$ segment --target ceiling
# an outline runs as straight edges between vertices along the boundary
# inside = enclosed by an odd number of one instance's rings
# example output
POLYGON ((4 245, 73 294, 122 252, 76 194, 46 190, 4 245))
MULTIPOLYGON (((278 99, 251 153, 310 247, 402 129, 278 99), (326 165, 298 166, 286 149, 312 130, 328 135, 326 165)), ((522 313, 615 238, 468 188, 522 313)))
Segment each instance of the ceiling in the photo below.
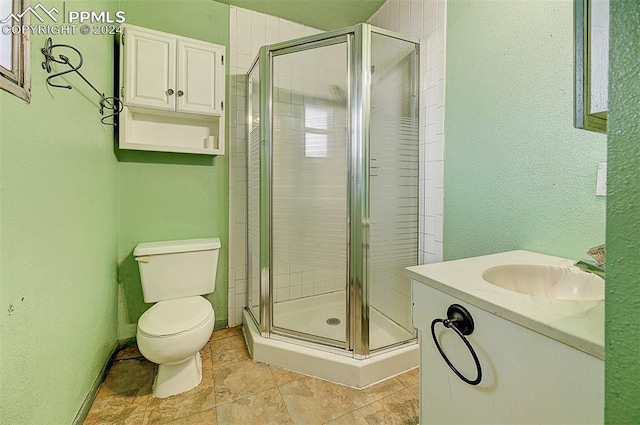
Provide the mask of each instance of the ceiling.
POLYGON ((333 30, 353 25, 357 23, 364 22, 375 13, 385 0, 217 0, 230 5, 264 13, 286 19, 323 30, 333 30))

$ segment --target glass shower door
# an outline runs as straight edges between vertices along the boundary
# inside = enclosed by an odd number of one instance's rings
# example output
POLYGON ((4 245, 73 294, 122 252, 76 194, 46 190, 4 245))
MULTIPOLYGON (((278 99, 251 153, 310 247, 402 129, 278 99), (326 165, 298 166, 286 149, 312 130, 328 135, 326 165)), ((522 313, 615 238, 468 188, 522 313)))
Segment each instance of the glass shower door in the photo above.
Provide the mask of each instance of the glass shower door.
POLYGON ((347 342, 348 321, 347 317, 348 173, 348 44, 348 38, 344 35, 340 37, 274 51, 272 59, 272 100, 273 110, 271 220, 272 241, 271 292, 273 299, 272 325, 274 331, 314 341, 319 341, 344 348, 347 342))
POLYGON ((247 278, 247 307, 258 324, 262 325, 261 307, 260 245, 261 241, 260 234, 260 144, 261 131, 260 118, 260 66, 257 60, 248 75, 248 91, 247 95, 248 103, 248 132, 247 155, 247 278))
POLYGON ((418 104, 418 53, 416 44, 383 34, 372 32, 371 41, 371 96, 370 119, 370 232, 369 255, 369 333, 370 349, 374 350, 408 341, 416 337, 412 321, 411 281, 405 274, 405 267, 418 264, 419 170, 418 104))

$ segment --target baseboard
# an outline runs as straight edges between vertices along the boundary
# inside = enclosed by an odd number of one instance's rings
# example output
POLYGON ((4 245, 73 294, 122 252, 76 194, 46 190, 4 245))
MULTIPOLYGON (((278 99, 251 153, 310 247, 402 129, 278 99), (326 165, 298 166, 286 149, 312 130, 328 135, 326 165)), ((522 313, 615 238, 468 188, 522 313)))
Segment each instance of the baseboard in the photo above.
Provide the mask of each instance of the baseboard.
POLYGON ((125 339, 120 339, 118 342, 118 350, 131 347, 133 346, 137 346, 137 340, 135 336, 134 337, 130 337, 125 339))
POLYGON ((214 326, 214 330, 219 330, 227 328, 228 322, 228 320, 227 319, 223 319, 221 320, 216 320, 214 326))
POLYGON ((94 401, 98 391, 107 374, 109 368, 113 361, 113 360, 121 345, 116 341, 107 359, 93 384, 83 402, 72 423, 74 425, 82 425, 94 401))

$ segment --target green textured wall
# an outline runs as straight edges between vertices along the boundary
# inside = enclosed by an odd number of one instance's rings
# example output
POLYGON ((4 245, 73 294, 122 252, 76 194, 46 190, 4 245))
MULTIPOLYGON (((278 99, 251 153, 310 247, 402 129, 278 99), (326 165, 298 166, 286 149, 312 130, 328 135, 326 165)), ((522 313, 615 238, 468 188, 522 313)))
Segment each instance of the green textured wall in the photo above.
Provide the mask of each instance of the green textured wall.
MULTIPOLYGON (((149 241, 209 237, 220 237, 222 246, 219 259, 215 293, 208 296, 215 309, 217 329, 227 324, 228 224, 228 156, 213 156, 120 150, 118 154, 119 216, 119 241, 118 246, 119 278, 122 288, 120 299, 120 339, 135 336, 135 324, 142 313, 151 306, 143 301, 137 264, 131 254, 137 243, 149 241)), ((148 1, 120 1, 120 8, 126 12, 126 22, 132 24, 228 46, 229 30, 229 9, 227 5, 208 0, 188 1, 148 1)))
MULTIPOLYGON (((78 76, 69 76, 66 80, 74 86, 73 90, 50 88, 45 85, 46 72, 41 68, 43 36, 33 36, 32 41, 32 103, 28 104, 4 91, 0 93, 0 424, 70 424, 116 344, 117 337, 117 164, 113 149, 113 129, 101 125, 97 106, 97 97, 78 76)), ((72 44, 83 52, 85 61, 82 72, 99 88, 109 92, 113 83, 113 37, 75 35, 71 36, 54 36, 54 41, 72 44)), ((90 1, 92 10, 112 9, 118 2, 90 1)), ((87 9, 88 3, 66 1, 66 8, 87 9)), ((44 4, 62 10, 62 1, 44 4)))
POLYGON ((640 4, 635 0, 611 1, 610 64, 608 132, 609 141, 608 158, 607 240, 606 324, 605 331, 606 348, 605 367, 606 386, 605 397, 605 421, 609 424, 640 424, 640 410, 637 405, 640 394, 640 325, 636 317, 640 309, 640 280, 638 272, 640 268, 640 120, 640 4))
POLYGON ((558 1, 448 0, 447 24, 444 195, 444 259, 453 259, 515 249, 524 249, 571 258, 584 258, 586 249, 605 241, 605 200, 594 197, 597 163, 606 161, 606 136, 573 128, 573 99, 573 1, 558 1))

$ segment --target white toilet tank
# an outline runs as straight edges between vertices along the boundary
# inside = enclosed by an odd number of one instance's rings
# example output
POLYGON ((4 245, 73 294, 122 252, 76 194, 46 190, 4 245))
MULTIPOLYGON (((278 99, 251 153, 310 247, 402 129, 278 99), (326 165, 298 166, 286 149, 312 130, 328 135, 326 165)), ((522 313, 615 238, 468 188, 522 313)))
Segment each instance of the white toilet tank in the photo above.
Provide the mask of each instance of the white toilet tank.
POLYGON ((139 267, 144 301, 149 303, 205 294, 214 292, 219 252, 221 246, 219 238, 205 238, 199 239, 181 240, 141 243, 136 246, 133 253, 139 267))

